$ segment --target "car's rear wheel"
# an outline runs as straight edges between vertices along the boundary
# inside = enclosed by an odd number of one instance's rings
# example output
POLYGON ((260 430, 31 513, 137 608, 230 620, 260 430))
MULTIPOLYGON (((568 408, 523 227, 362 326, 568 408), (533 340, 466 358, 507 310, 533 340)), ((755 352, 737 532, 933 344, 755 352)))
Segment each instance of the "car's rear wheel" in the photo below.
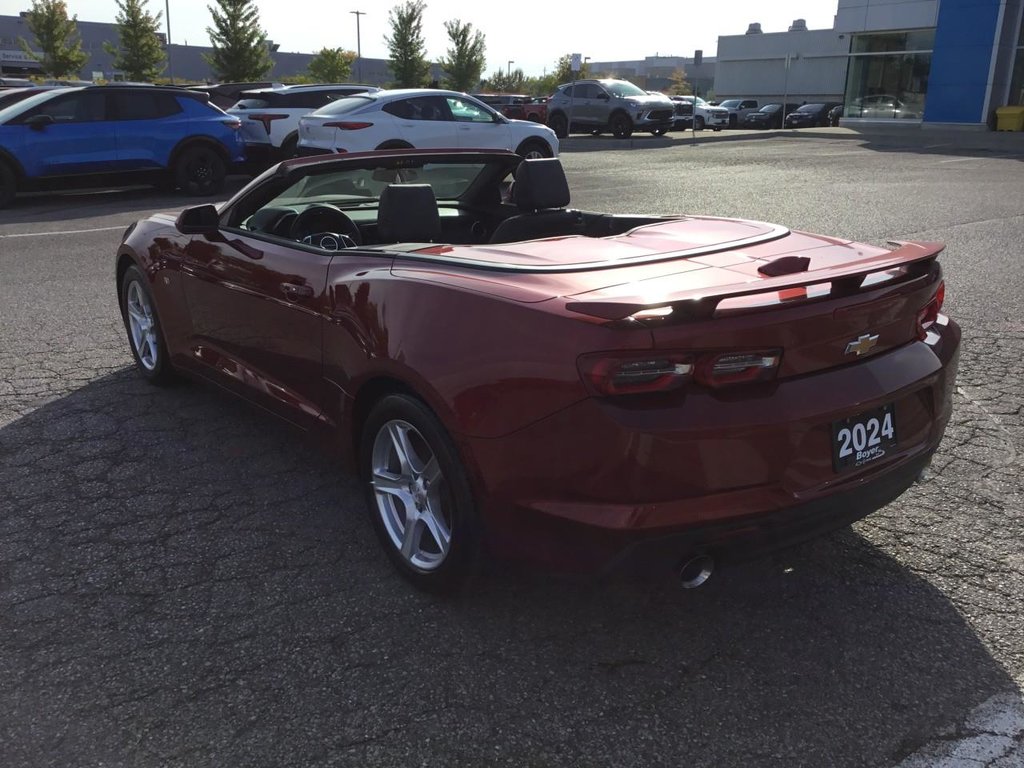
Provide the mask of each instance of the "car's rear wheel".
POLYGON ((385 396, 374 406, 367 419, 361 435, 359 453, 360 470, 374 527, 386 551, 402 575, 418 587, 433 591, 452 591, 466 586, 479 569, 482 547, 481 528, 468 477, 453 443, 439 420, 421 401, 403 393, 385 396))
POLYGON ((217 150, 207 145, 196 145, 186 148, 180 153, 175 163, 175 181, 178 187, 187 194, 193 196, 206 196, 218 193, 222 189, 226 173, 225 162, 217 150))
POLYGON ((298 137, 294 135, 285 139, 280 148, 280 159, 285 160, 297 157, 298 155, 298 137))
POLYGON ((603 133, 601 129, 593 129, 590 131, 590 135, 595 136, 599 136, 603 133))
POLYGON ((375 148, 377 151, 399 149, 412 149, 415 147, 407 142, 399 140, 389 140, 382 143, 375 148))
POLYGON ((705 127, 705 121, 703 117, 698 115, 694 119, 693 123, 695 131, 703 131, 705 127))
POLYGON ((538 139, 528 139, 521 143, 515 152, 526 159, 536 159, 549 158, 553 156, 553 152, 550 146, 542 140, 538 139))
POLYGON ((612 116, 610 123, 610 130, 616 138, 629 138, 633 132, 633 123, 629 116, 620 112, 612 116))
POLYGON ((14 171, 6 162, 0 161, 0 208, 6 207, 12 203, 16 195, 17 189, 17 177, 14 171))
POLYGON ((548 125, 555 133, 559 139, 566 138, 568 134, 568 122, 566 117, 560 113, 554 113, 549 119, 548 125))
POLYGON ((122 278, 120 288, 120 304, 131 351, 138 371, 150 384, 165 385, 174 380, 174 374, 169 362, 166 346, 152 296, 146 278, 138 267, 133 265, 126 270, 122 278))

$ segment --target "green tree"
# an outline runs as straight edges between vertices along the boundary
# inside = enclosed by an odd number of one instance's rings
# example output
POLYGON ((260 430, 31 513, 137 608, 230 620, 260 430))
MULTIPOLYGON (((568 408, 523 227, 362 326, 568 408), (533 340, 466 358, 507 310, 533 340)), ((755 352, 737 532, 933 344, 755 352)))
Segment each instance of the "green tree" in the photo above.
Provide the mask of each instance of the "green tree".
POLYGON ((489 91, 497 93, 523 93, 525 89, 525 83, 526 79, 522 70, 518 69, 514 70, 510 73, 503 69, 499 69, 492 73, 484 82, 484 87, 489 91))
POLYGON ((116 0, 119 12, 116 18, 120 43, 117 47, 108 42, 104 43, 104 48, 113 58, 112 64, 114 68, 123 72, 129 80, 153 82, 163 71, 166 56, 158 34, 162 11, 153 16, 146 8, 148 0, 116 0))
POLYGON ((569 82, 575 79, 586 79, 591 77, 590 65, 586 62, 582 63, 581 70, 577 73, 573 73, 571 69, 571 56, 567 54, 562 56, 557 60, 553 74, 557 84, 561 84, 569 82))
POLYGON ((41 54, 37 54, 24 39, 18 38, 22 49, 31 57, 40 63, 44 72, 54 78, 77 77, 88 58, 88 54, 81 49, 81 39, 77 30, 77 16, 69 18, 66 3, 62 0, 33 0, 32 6, 25 17, 27 27, 34 37, 36 45, 41 54))
POLYGON ((326 48, 321 49, 309 64, 308 69, 309 76, 314 82, 327 83, 339 83, 348 81, 350 77, 353 63, 358 55, 354 52, 339 48, 326 48))
POLYGON ((274 63, 270 58, 267 36, 259 22, 259 13, 254 0, 215 0, 217 7, 208 6, 213 22, 213 27, 207 27, 213 50, 211 54, 203 57, 212 69, 216 78, 222 82, 240 82, 260 80, 272 69, 274 63))
POLYGON ((391 26, 391 36, 384 36, 389 52, 391 68, 397 87, 422 87, 429 82, 430 66, 426 56, 426 51, 422 33, 422 16, 426 6, 422 0, 407 0, 404 4, 393 7, 389 14, 389 22, 391 26))
POLYGON ((452 46, 447 50, 447 56, 439 62, 440 68, 444 71, 446 84, 450 89, 458 91, 472 91, 478 86, 485 63, 485 39, 483 33, 478 30, 474 31, 471 23, 462 24, 459 19, 444 22, 452 46))

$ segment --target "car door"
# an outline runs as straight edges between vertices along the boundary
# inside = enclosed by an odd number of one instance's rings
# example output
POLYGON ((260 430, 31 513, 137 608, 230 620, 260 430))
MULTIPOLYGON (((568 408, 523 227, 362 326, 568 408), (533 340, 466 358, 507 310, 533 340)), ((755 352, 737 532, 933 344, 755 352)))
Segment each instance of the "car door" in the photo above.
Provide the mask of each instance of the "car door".
POLYGON ((604 125, 608 118, 608 112, 611 96, 598 85, 591 83, 577 83, 575 91, 574 122, 578 122, 584 125, 604 125))
POLYGON ((22 164, 31 176, 58 176, 100 173, 115 170, 117 159, 117 142, 114 122, 109 118, 106 93, 95 89, 83 89, 55 97, 26 112, 19 120, 26 133, 23 147, 22 164), (33 126, 29 121, 41 117, 49 118, 50 122, 33 126))
POLYGON ((119 169, 126 171, 149 170, 161 168, 172 147, 186 134, 183 124, 187 124, 188 120, 180 104, 173 94, 164 91, 136 89, 111 91, 108 98, 112 108, 117 139, 117 164, 119 169))
POLYGON ((458 146, 465 148, 494 149, 511 149, 511 134, 508 122, 496 116, 494 112, 471 100, 455 96, 449 96, 445 98, 447 106, 457 125, 458 146))
POLYGON ((402 138, 416 148, 455 148, 459 146, 457 126, 443 96, 432 95, 401 99, 384 106, 384 111, 396 117, 397 126, 402 138))
POLYGON ((201 372, 218 383, 302 427, 314 427, 322 411, 324 393, 322 359, 323 323, 331 310, 325 284, 333 253, 225 227, 214 234, 193 236, 182 252, 183 289, 192 321, 191 362, 201 372))

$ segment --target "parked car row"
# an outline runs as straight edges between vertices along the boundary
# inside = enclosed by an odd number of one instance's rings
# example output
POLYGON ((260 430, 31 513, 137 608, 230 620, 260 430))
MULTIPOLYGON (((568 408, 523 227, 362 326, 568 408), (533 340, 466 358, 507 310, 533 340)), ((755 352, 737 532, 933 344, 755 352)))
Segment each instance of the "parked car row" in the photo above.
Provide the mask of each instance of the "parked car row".
POLYGON ((189 88, 141 84, 115 84, 74 87, 29 87, 0 89, 0 207, 10 204, 19 192, 57 188, 150 183, 201 196, 219 193, 227 173, 260 171, 270 163, 300 154, 349 153, 401 148, 456 148, 505 149, 532 158, 556 156, 559 142, 552 129, 536 121, 507 118, 494 108, 466 94, 436 89, 383 90, 367 85, 331 84, 245 88, 249 83, 189 88), (236 97, 226 112, 211 101, 214 90, 236 97))

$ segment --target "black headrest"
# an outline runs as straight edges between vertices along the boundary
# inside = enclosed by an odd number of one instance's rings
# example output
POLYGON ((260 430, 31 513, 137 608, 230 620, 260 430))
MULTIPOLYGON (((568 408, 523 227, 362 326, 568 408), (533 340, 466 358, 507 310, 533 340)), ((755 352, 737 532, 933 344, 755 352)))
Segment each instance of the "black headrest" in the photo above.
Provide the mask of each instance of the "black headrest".
POLYGON ((565 174, 560 162, 557 158, 522 160, 516 172, 513 194, 514 200, 519 209, 524 211, 563 208, 570 203, 570 194, 565 174))
POLYGON ((378 212, 378 230, 379 240, 384 243, 411 242, 436 242, 440 237, 441 230, 439 213, 432 187, 428 184, 389 184, 383 191, 380 198, 378 212))

